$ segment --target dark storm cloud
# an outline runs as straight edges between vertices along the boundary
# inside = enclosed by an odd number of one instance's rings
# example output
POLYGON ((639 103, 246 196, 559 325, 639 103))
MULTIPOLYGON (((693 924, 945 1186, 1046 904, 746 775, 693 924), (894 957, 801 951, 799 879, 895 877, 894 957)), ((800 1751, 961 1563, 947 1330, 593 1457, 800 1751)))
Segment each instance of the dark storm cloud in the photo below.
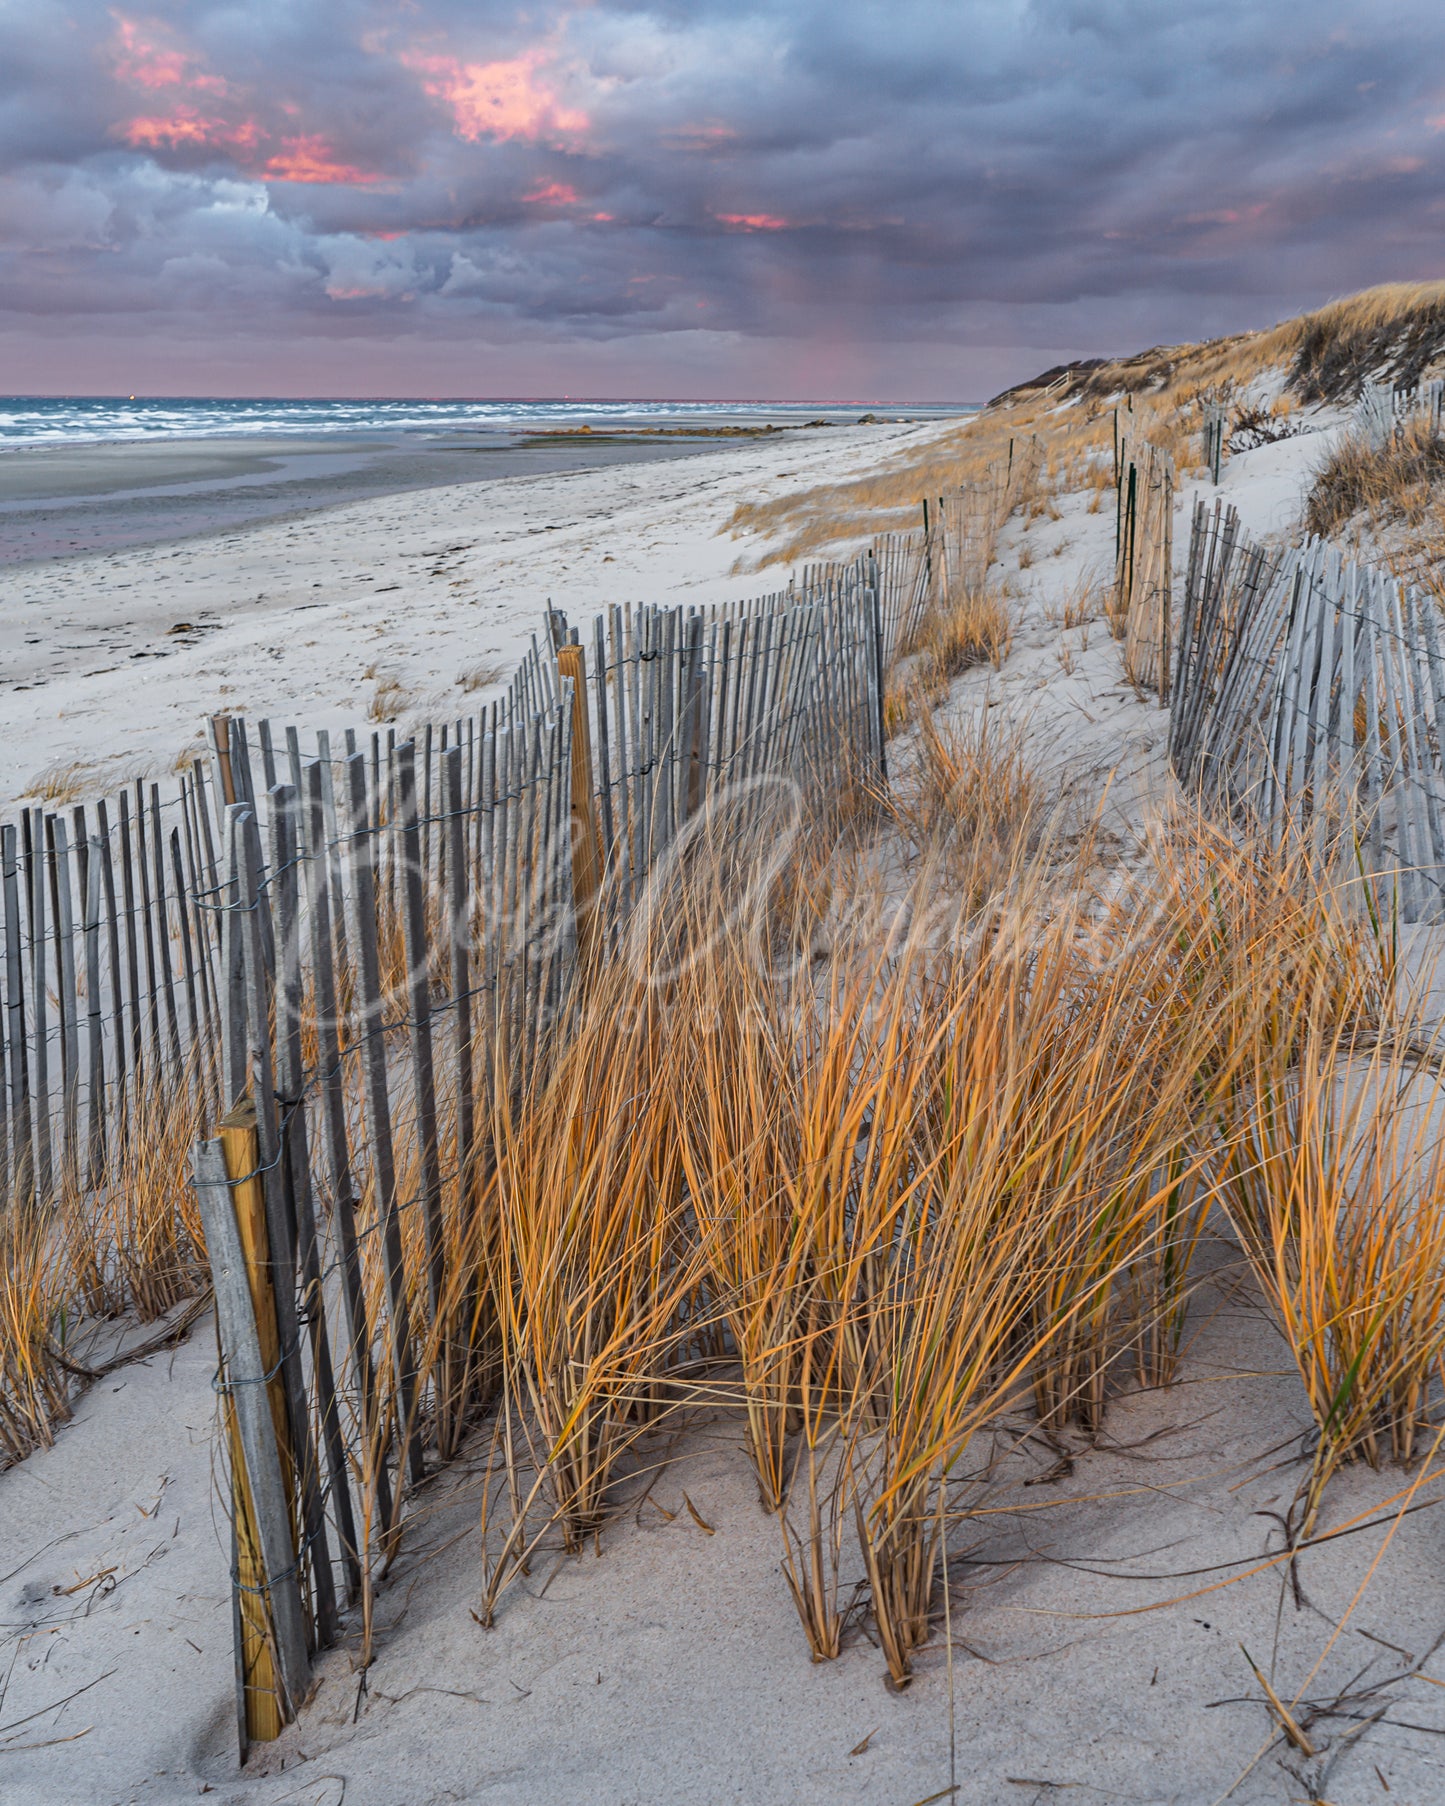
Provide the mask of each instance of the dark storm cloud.
POLYGON ((1370 281, 1436 273, 1445 172, 1445 17, 1431 4, 1224 0, 1205 11, 1166 0, 982 0, 978 3, 687 4, 477 5, 474 0, 253 0, 245 8, 196 0, 109 6, 85 0, 0 0, 0 329, 173 332, 194 338, 342 332, 585 341, 686 332, 774 342, 828 333, 860 343, 990 344, 1089 351, 1238 325, 1370 281))

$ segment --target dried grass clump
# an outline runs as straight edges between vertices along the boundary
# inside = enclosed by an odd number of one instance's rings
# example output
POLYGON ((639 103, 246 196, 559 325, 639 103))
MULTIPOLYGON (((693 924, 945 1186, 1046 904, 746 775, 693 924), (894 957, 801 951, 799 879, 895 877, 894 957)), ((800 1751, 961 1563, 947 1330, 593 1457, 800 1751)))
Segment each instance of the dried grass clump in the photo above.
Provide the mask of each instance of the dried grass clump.
POLYGON ((937 1578, 937 1513, 947 1468, 1029 1362, 1023 1344, 1001 1360, 1029 1291, 1021 1264, 1034 1229, 1026 1211, 1006 1217, 985 1173, 971 1192, 960 1187, 962 1164, 947 1158, 964 1126, 947 1112, 951 1076, 944 1050, 977 1000, 947 982, 949 934, 935 935, 922 910, 900 943, 874 908, 835 923, 824 968, 760 973, 749 929, 730 925, 709 936, 677 999, 690 1023, 703 1024, 690 1080, 679 1089, 675 1124, 705 1260, 738 1356, 749 1447, 765 1505, 783 1507, 784 1571, 817 1660, 837 1654, 847 1614, 838 1592, 845 1533, 857 1538, 870 1575, 870 1608, 896 1684, 907 1683, 913 1650, 928 1634, 937 1578))
POLYGON ((1046 871, 1068 883, 1089 859, 1087 824, 1077 821, 1069 802, 1035 769, 1022 724, 1000 709, 987 708, 959 721, 941 721, 921 707, 917 715, 917 738, 885 801, 908 857, 930 863, 949 897, 970 910, 1046 871))
POLYGON ((483 660, 464 669, 457 678, 457 683, 464 693, 471 694, 503 682, 508 674, 508 667, 499 660, 483 660))
POLYGON ((36 1448, 51 1445, 54 1425, 70 1416, 70 1384, 56 1340, 64 1343, 66 1298, 54 1258, 51 1226, 26 1207, 17 1207, 0 1219, 0 1467, 22 1459, 36 1448))
POLYGON ((82 1173, 67 1173, 62 1178, 60 1218, 70 1293, 91 1316, 113 1316, 130 1309, 142 1321, 153 1321, 206 1284, 204 1244, 190 1172, 191 1155, 206 1114, 195 1073, 177 1083, 150 1085, 128 1096, 124 1110, 112 1127, 113 1141, 104 1186, 94 1187, 82 1173))
POLYGON ((1006 597, 995 586, 956 589, 943 608, 927 613, 909 651, 918 653, 919 678, 933 703, 941 702, 951 682, 969 669, 988 662, 997 670, 1007 657, 1012 641, 1012 625, 1006 597))
POLYGON ((94 769, 78 761, 49 768, 32 779, 24 794, 46 803, 64 805, 78 801, 89 792, 94 782, 94 769))
POLYGON ((375 688, 367 708, 367 719, 376 723, 394 722, 407 705, 410 693, 406 685, 394 674, 380 673, 370 669, 365 675, 375 677, 375 688))
POLYGON ((1268 406, 1248 404, 1237 409, 1229 428, 1228 448, 1231 453, 1237 453, 1284 441, 1299 434, 1303 429, 1292 420, 1293 404, 1289 396, 1281 396, 1268 406))
POLYGON ((1410 1004, 1398 1004, 1394 949, 1361 885, 1332 886, 1322 878, 1318 848, 1241 846, 1198 822, 1161 852, 1160 877, 1192 919, 1189 986, 1215 1023, 1204 1062, 1196 1131, 1211 1186, 1223 1203, 1302 1377, 1318 1436, 1311 1472, 1296 1501, 1291 1531, 1307 1535, 1329 1477, 1343 1461, 1410 1458, 1427 1421, 1438 1421, 1445 1331, 1445 1197, 1435 1052, 1410 1004))
POLYGON ((500 1545, 488 1548, 483 1617, 489 1621, 502 1591, 521 1573, 539 1537, 556 1525, 567 1551, 576 1552, 603 1527, 613 1486, 631 1449, 677 1399, 676 1367, 684 1361, 700 1267, 697 1250, 685 1234, 681 1162, 669 1125, 669 1088, 683 1062, 682 1025, 667 1016, 651 986, 620 965, 600 974, 574 1035, 544 1079, 515 1102, 499 1084, 493 1126, 496 1167, 480 1209, 495 1225, 487 1278, 500 1346, 503 1394, 497 1455, 506 1476, 505 1504, 488 1503, 485 1518, 505 1517, 500 1545))
MULTIPOLYGON (((1359 884, 1333 887, 1321 879, 1318 850, 1294 845, 1281 852, 1256 847, 1210 863, 1215 941, 1209 983, 1225 999, 1211 1067, 1209 1118, 1199 1125, 1212 1179, 1299 1370, 1318 1432, 1314 1460, 1292 1515, 1291 1531, 1308 1535, 1329 1477, 1343 1461, 1411 1458, 1426 1422, 1438 1420, 1445 1331, 1445 1197, 1435 1051, 1410 1002, 1397 1003, 1394 947, 1359 884)), ((1202 854, 1222 839, 1217 833, 1194 837, 1202 854)))
POLYGON ((1414 528, 1425 522, 1445 479, 1445 439, 1435 432, 1427 415, 1418 414, 1401 423, 1383 446, 1376 447, 1357 435, 1347 435, 1336 444, 1316 474, 1306 503, 1305 522, 1308 531, 1326 538, 1339 532, 1358 515, 1366 513, 1375 529, 1401 521, 1414 528))
POLYGON ((1310 1535, 1325 1484, 1338 1466, 1349 1461, 1409 1461, 1437 1418, 1445 1363, 1445 1141, 1437 1072, 1406 1044, 1331 1019, 1310 994, 1294 1005, 1292 1061, 1268 1037, 1255 1038, 1244 1082, 1223 1128, 1228 1209, 1266 1298, 1296 1360, 1319 1434, 1309 1477, 1296 1502, 1292 1531, 1310 1535))
POLYGON ((1111 581, 1092 573, 1084 576, 1072 587, 1060 606, 1046 609, 1045 617, 1051 624, 1065 631, 1084 626, 1105 616, 1115 587, 1111 581))
POLYGON ((199 1084, 193 1075, 131 1088, 120 1111, 105 1125, 112 1138, 104 1186, 62 1163, 56 1208, 38 1211, 28 1196, 24 1165, 15 1173, 10 1208, 0 1227, 0 1466, 50 1442, 52 1425, 69 1417, 73 1384, 96 1376, 75 1355, 76 1330, 87 1320, 130 1315, 146 1323, 205 1291, 207 1272, 195 1197, 189 1181, 191 1155, 203 1116, 199 1084))

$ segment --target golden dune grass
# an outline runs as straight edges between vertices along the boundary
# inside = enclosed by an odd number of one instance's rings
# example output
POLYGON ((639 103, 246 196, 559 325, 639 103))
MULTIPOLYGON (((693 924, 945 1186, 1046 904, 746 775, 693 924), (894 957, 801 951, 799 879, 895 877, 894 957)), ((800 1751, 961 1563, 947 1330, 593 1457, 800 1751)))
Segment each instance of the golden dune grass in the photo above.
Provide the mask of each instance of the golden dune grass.
POLYGON ((190 1172, 193 1148, 208 1116, 195 1069, 176 1082, 142 1088, 110 1126, 113 1143, 104 1184, 94 1187, 82 1172, 63 1174, 59 1212, 67 1290, 92 1316, 114 1316, 131 1309, 141 1321, 151 1321, 206 1284, 204 1245, 190 1172))
MULTIPOLYGON (((885 883, 866 854, 805 832, 787 851, 785 883, 768 879, 740 905, 738 882, 752 859, 777 874, 775 823, 752 848, 706 842, 654 899, 646 946, 656 955, 594 973, 577 1038, 561 1049, 538 1088, 512 1100, 503 1092, 490 1211, 501 1250, 488 1279, 505 1351, 500 1412, 494 1422, 482 1615, 551 1534, 567 1549, 599 1536, 653 1435, 699 1408, 736 1414, 765 1506, 778 1512, 784 1576, 814 1659, 841 1649, 852 1620, 840 1590, 846 1550, 856 1550, 868 1577, 867 1608, 894 1685, 907 1685, 918 1644, 928 1639, 941 1585, 942 1544, 959 1508, 950 1480, 976 1433, 1002 1410, 1031 1399, 1041 1424, 1102 1424, 1113 1390, 1175 1374, 1194 1280, 1193 1258, 1214 1200, 1232 1200, 1248 1175, 1241 1124, 1256 1122, 1263 1075, 1307 1066, 1312 1036, 1377 1033, 1388 989, 1387 963, 1365 914, 1309 882, 1309 866, 1260 847, 1243 847, 1195 818, 1171 823, 1156 864, 1107 893, 1068 841, 1049 834, 1036 781, 1003 731, 993 742, 933 729, 895 813, 912 870, 885 883), (968 875, 959 854, 991 839, 968 875)), ((1266 1293, 1293 1347, 1304 1348, 1299 1314, 1266 1293)), ((1440 1341, 1432 1317, 1420 1348, 1427 1365, 1440 1341)), ((1424 1255, 1400 1283, 1419 1287, 1424 1255)))
POLYGON ((970 668, 987 663, 998 669, 1007 657, 1012 643, 1012 628, 1007 599, 996 586, 958 586, 941 606, 926 613, 913 640, 901 650, 904 658, 909 659, 913 681, 921 685, 932 707, 942 703, 953 680, 970 668))
POLYGON ((1316 473, 1306 503, 1305 523, 1308 531, 1327 538, 1337 534, 1363 514, 1375 536, 1398 523, 1412 530, 1439 526, 1431 517, 1445 488, 1445 442, 1434 431, 1428 416, 1421 414, 1407 419, 1383 446, 1374 446, 1355 434, 1346 435, 1334 445, 1316 473))
POLYGON ((374 682, 373 692, 367 704, 366 718, 376 724, 394 722, 407 706, 411 694, 407 686, 395 673, 382 670, 373 665, 363 671, 363 678, 374 682))
POLYGON ((52 1442, 53 1425, 69 1416, 70 1379, 57 1355, 56 1337, 64 1340, 66 1299, 53 1256, 50 1226, 28 1210, 13 1210, 0 1223, 0 1456, 6 1464, 52 1442))
POLYGON ((1432 1424, 1445 1344, 1445 1142, 1436 1071, 1407 1045, 1319 1015, 1315 996, 1296 1000, 1296 1058, 1286 1062, 1277 1046, 1260 1037, 1251 1047, 1251 1064, 1222 1124, 1224 1193, 1229 1212, 1267 1301, 1295 1357, 1319 1434, 1309 1481, 1297 1502, 1295 1533, 1310 1535, 1327 1479, 1343 1461, 1409 1461, 1432 1424))

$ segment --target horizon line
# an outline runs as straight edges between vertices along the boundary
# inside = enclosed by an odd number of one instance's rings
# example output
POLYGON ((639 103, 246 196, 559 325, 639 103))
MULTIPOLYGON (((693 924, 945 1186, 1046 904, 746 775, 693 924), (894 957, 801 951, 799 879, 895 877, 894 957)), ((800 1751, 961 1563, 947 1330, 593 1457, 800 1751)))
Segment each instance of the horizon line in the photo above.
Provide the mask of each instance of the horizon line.
POLYGON ((0 403, 33 401, 172 402, 368 403, 417 402, 444 404, 609 406, 627 404, 688 406, 841 407, 877 406, 981 408, 983 402, 955 400, 919 401, 887 401, 865 397, 820 398, 816 397, 786 398, 750 396, 681 397, 674 396, 468 395, 420 394, 319 395, 145 394, 61 392, 0 394, 0 403))

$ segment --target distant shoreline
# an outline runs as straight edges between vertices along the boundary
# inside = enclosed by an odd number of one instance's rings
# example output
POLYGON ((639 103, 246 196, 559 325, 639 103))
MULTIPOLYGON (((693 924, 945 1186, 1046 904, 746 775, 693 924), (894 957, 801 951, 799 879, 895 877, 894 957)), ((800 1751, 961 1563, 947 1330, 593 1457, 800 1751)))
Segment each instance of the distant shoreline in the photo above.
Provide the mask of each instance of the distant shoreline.
MULTIPOLYGON (((100 440, 0 440, 0 569, 39 565, 55 560, 170 544, 385 496, 516 477, 555 475, 619 464, 698 456, 747 442, 776 442, 859 426, 859 415, 789 414, 784 408, 772 419, 719 409, 711 418, 627 415, 614 421, 538 419, 511 427, 465 420, 434 428, 320 427, 310 432, 165 432, 100 440)), ((881 427, 897 424, 900 414, 869 411, 862 418, 881 427)), ((933 409, 925 415, 947 417, 953 410, 933 409)))

